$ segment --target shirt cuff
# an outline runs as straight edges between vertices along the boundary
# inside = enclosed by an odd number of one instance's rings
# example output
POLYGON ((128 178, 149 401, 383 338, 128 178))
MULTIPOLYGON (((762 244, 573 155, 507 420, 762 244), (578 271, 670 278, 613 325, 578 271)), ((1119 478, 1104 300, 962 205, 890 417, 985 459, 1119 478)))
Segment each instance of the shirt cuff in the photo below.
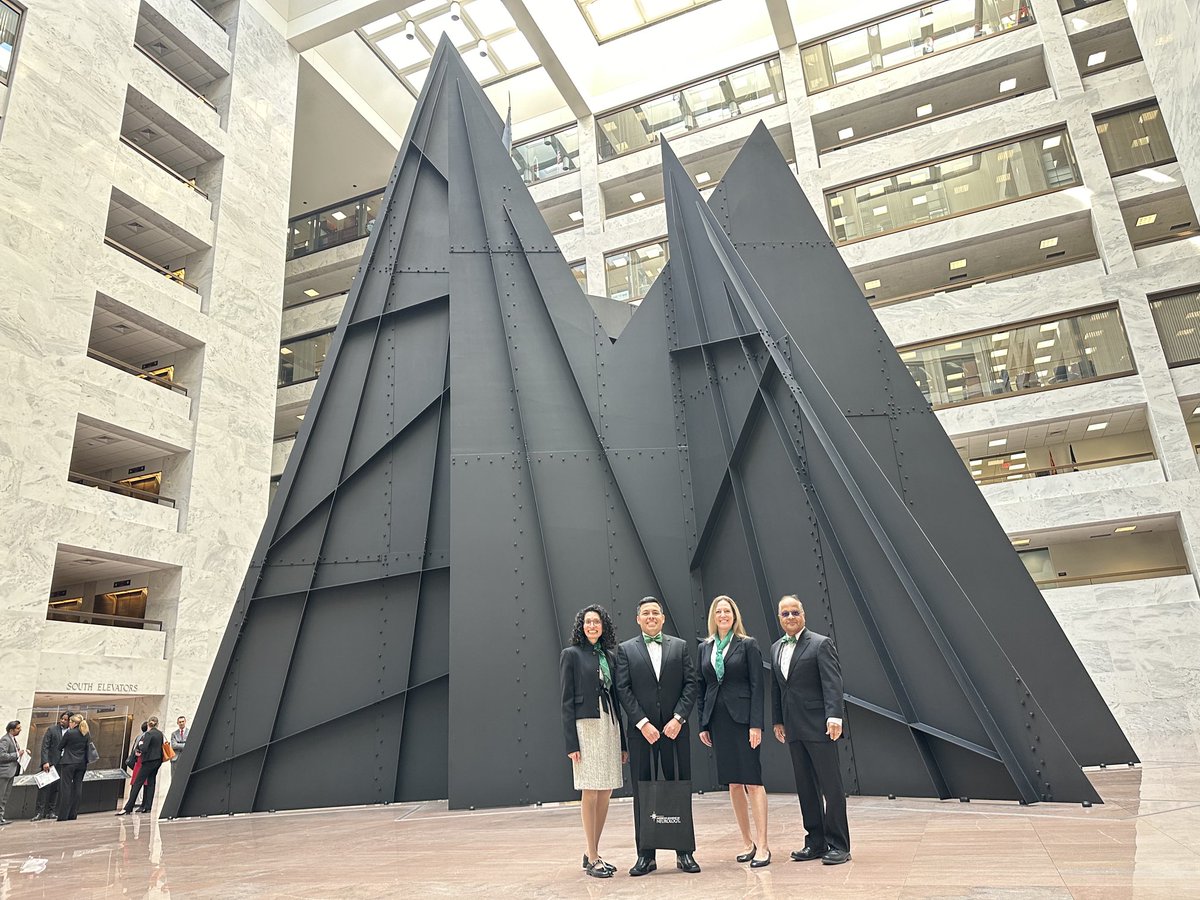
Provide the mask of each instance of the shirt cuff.
POLYGON ((635 727, 639 730, 649 721, 647 717, 643 717, 640 721, 636 723, 635 727))
POLYGON ((834 724, 841 728, 842 725, 842 718, 837 718, 831 717, 827 719, 827 724, 834 724))

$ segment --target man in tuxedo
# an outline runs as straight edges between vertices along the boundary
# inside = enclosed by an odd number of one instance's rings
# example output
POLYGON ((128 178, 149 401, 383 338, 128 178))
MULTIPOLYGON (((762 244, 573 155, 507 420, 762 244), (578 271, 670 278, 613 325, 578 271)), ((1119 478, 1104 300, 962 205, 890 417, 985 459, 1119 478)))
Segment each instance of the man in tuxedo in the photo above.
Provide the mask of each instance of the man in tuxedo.
MULTIPOLYGON (((635 865, 629 871, 630 876, 642 876, 656 869, 655 849, 641 844, 639 781, 655 779, 654 762, 660 762, 663 778, 667 780, 691 780, 689 730, 687 722, 698 693, 698 678, 688 643, 682 639, 661 633, 665 620, 662 603, 655 597, 645 597, 638 603, 637 620, 642 633, 618 646, 615 682, 619 700, 625 712, 631 773, 634 784, 634 810, 638 855, 635 865)), ((700 869, 690 850, 677 852, 677 867, 688 873, 698 873, 700 869)))
MULTIPOLYGON (((70 712, 64 711, 59 717, 57 723, 46 729, 41 742, 40 753, 40 764, 42 772, 48 772, 58 759, 62 737, 69 727, 70 712)), ((59 779, 38 790, 35 812, 32 821, 38 821, 44 819, 52 820, 57 818, 56 805, 59 789, 59 779)))
POLYGON ((803 606, 795 595, 785 595, 778 604, 779 625, 786 634, 771 647, 774 732, 778 741, 787 744, 791 756, 806 835, 804 848, 790 854, 794 861, 820 860, 830 866, 851 860, 846 802, 836 741, 842 735, 843 687, 838 657, 832 639, 806 629, 803 606))
POLYGON ((144 787, 140 812, 147 813, 151 812, 158 771, 163 761, 163 750, 164 736, 158 727, 159 721, 156 717, 152 716, 147 720, 149 728, 139 740, 141 765, 136 779, 131 784, 127 801, 123 809, 115 815, 128 815, 134 811, 133 807, 139 791, 144 787))

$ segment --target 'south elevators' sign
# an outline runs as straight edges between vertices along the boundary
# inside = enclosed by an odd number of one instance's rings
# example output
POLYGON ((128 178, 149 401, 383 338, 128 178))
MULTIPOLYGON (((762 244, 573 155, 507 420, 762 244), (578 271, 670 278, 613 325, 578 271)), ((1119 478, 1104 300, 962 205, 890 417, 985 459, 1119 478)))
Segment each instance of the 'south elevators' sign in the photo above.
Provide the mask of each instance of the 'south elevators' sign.
POLYGON ((137 694, 142 692, 138 683, 75 681, 70 681, 65 684, 68 691, 85 693, 122 694, 137 694))

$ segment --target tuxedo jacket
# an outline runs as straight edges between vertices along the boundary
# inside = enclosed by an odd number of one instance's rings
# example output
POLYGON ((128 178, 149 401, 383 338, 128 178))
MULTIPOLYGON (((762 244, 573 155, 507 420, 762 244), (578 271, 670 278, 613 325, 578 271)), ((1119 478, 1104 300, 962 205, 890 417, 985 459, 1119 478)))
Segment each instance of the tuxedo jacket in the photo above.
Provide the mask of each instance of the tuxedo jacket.
MULTIPOLYGON (((562 690, 562 722, 567 754, 580 750, 575 720, 588 718, 596 719, 603 715, 600 696, 602 689, 596 652, 589 646, 578 645, 565 647, 560 656, 560 679, 562 690)), ((607 692, 607 703, 616 721, 620 724, 619 703, 616 690, 616 658, 614 652, 600 651, 605 652, 614 681, 607 692)), ((625 732, 621 729, 621 747, 626 750, 625 732)))
POLYGON ((699 731, 708 731, 716 704, 721 703, 735 722, 753 728, 763 728, 763 703, 764 677, 761 652, 754 637, 742 638, 734 634, 724 656, 724 678, 719 684, 712 661, 715 639, 710 637, 700 644, 697 657, 697 668, 701 677, 699 683, 699 731))
POLYGON ((805 628, 799 637, 792 656, 788 677, 784 677, 780 664, 780 658, 784 642, 782 638, 771 646, 773 723, 784 725, 788 741, 805 740, 812 741, 827 740, 826 725, 828 718, 843 718, 843 684, 836 650, 832 639, 805 628))
POLYGON ((698 690, 698 678, 687 642, 679 638, 663 634, 660 676, 656 679, 652 663, 641 633, 635 637, 619 644, 617 651, 617 667, 615 679, 619 699, 626 716, 626 727, 632 732, 644 717, 659 730, 676 714, 686 721, 694 706, 698 690))
POLYGON ((39 766, 54 765, 58 762, 59 751, 63 736, 66 730, 56 723, 45 730, 41 744, 39 766))

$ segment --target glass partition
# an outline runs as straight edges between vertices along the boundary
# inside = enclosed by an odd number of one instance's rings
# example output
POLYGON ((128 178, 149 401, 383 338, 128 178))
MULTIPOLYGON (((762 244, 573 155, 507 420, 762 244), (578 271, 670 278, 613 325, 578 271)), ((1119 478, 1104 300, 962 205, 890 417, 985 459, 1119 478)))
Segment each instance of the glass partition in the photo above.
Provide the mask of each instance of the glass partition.
POLYGON ((801 50, 803 74, 809 93, 814 93, 928 56, 1033 23, 1034 19, 1029 0, 941 0, 864 25, 801 50))
POLYGON ((579 171, 579 139, 577 126, 573 125, 558 131, 513 146, 511 156, 525 184, 532 184, 574 171, 579 171))
POLYGON ((1151 103, 1143 106, 1096 118, 1096 128, 1110 173, 1114 176, 1174 160, 1176 156, 1168 135, 1165 124, 1157 103, 1151 103))
POLYGON ((281 344, 278 383, 279 387, 315 379, 319 376, 328 352, 334 329, 298 337, 281 344))
POLYGON ((1132 357, 1116 306, 1073 316, 1012 326, 1005 330, 960 337, 934 344, 911 348, 899 348, 900 356, 920 389, 934 409, 1017 393, 1046 389, 1133 373, 1132 357))
POLYGON ((880 178, 828 191, 825 196, 832 236, 839 243, 861 239, 1081 184, 1081 179, 1066 129, 1058 130, 939 161, 880 178))
POLYGON ((582 260, 570 265, 571 272, 578 284, 585 294, 587 293, 587 280, 586 261, 582 260))
POLYGON ((22 9, 6 0, 0 0, 0 84, 8 84, 13 58, 15 52, 22 14, 22 9))
POLYGON ((598 155, 601 161, 653 145, 663 136, 671 137, 781 104, 785 99, 779 58, 772 58, 640 102, 632 106, 596 117, 598 155))
POLYGON ((288 260, 365 237, 372 231, 381 207, 383 189, 370 194, 294 218, 289 223, 289 239, 288 260))
POLYGON ((606 287, 608 296, 615 300, 639 303, 669 258, 668 241, 663 239, 652 243, 606 255, 605 260, 606 287))
POLYGON ((1168 364, 1173 367, 1200 362, 1200 291, 1193 290, 1167 297, 1152 299, 1150 303, 1154 319, 1168 364))

